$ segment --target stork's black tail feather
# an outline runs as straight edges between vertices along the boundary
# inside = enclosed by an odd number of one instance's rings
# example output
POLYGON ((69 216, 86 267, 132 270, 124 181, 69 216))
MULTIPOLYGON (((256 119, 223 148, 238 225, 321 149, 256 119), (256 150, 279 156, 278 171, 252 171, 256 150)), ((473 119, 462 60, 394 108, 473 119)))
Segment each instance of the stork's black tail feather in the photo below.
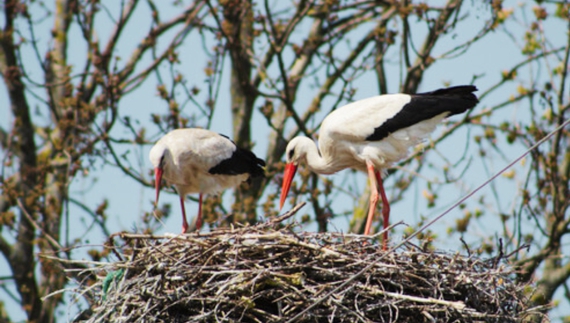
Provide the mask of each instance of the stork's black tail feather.
POLYGON ((439 100, 440 107, 449 112, 449 115, 460 114, 476 106, 479 101, 477 97, 473 92, 478 90, 476 86, 470 85, 463 85, 461 86, 457 86, 446 88, 444 88, 429 92, 415 94, 414 97, 433 97, 433 99, 439 100))
POLYGON ((439 89, 429 92, 422 93, 418 93, 418 94, 423 95, 446 95, 450 96, 470 94, 470 95, 473 99, 477 100, 476 96, 472 93, 478 90, 475 85, 462 85, 460 86, 456 86, 445 88, 439 89))
POLYGON ((264 176, 264 168, 262 167, 266 166, 266 164, 264 160, 257 157, 253 152, 246 149, 244 149, 238 148, 238 149, 248 161, 249 168, 248 173, 253 177, 260 177, 264 176))

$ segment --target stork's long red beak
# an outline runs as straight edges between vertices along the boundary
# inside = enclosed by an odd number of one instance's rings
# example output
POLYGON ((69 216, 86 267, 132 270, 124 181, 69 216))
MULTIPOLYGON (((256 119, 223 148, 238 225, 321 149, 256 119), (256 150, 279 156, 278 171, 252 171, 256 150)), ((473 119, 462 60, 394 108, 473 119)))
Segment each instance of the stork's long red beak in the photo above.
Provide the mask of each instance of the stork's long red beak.
POLYGON ((155 205, 156 207, 158 205, 159 195, 161 186, 161 182, 163 173, 163 169, 159 167, 156 167, 155 170, 155 188, 156 192, 155 205))
POLYGON ((285 172, 284 173, 281 193, 280 202, 280 210, 281 210, 289 192, 293 178, 297 170, 297 166, 293 163, 288 163, 285 168, 285 172))

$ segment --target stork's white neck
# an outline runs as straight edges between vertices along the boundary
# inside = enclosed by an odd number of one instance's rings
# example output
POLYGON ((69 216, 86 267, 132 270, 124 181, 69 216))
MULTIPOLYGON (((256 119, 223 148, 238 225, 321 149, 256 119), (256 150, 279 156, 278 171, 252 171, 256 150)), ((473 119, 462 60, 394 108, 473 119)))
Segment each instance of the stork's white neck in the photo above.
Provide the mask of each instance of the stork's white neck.
POLYGON ((291 161, 296 162, 305 162, 312 172, 323 174, 332 174, 343 169, 345 167, 338 167, 341 165, 336 165, 333 158, 326 153, 324 155, 318 148, 316 144, 311 138, 300 136, 293 139, 288 145, 287 154, 290 150, 289 147, 294 147, 294 155, 291 161))

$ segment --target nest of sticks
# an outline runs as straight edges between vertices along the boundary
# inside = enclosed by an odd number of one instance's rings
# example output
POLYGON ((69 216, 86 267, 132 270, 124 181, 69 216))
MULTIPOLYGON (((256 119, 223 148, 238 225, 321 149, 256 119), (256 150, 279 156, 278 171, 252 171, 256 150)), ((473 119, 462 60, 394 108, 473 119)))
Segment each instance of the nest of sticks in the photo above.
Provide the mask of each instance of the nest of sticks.
POLYGON ((472 256, 424 251, 408 243, 392 252, 384 252, 373 237, 336 233, 313 233, 295 232, 293 226, 279 224, 287 216, 255 226, 219 230, 209 233, 162 236, 119 234, 125 245, 115 248, 123 261, 91 267, 89 271, 98 277, 95 283, 78 291, 83 296, 90 296, 94 304, 86 321, 91 322, 410 322, 511 322, 540 321, 545 318, 529 306, 527 286, 516 282, 514 271, 500 257, 484 260, 472 256))

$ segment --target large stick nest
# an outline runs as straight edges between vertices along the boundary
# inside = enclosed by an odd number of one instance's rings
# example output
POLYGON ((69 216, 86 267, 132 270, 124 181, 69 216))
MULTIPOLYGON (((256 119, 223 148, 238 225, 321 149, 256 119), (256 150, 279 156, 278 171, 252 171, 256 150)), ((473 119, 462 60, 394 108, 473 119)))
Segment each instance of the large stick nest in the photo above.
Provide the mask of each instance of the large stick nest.
POLYGON ((89 269, 96 272, 100 279, 93 286, 85 287, 80 293, 96 295, 98 304, 93 309, 89 322, 520 322, 537 318, 523 290, 526 286, 516 283, 513 270, 498 257, 486 260, 472 256, 424 251, 409 244, 389 253, 384 252, 378 244, 368 237, 335 233, 295 233, 290 225, 275 230, 276 221, 255 226, 204 233, 175 236, 159 236, 120 234, 127 244, 119 249, 124 260, 89 269))

